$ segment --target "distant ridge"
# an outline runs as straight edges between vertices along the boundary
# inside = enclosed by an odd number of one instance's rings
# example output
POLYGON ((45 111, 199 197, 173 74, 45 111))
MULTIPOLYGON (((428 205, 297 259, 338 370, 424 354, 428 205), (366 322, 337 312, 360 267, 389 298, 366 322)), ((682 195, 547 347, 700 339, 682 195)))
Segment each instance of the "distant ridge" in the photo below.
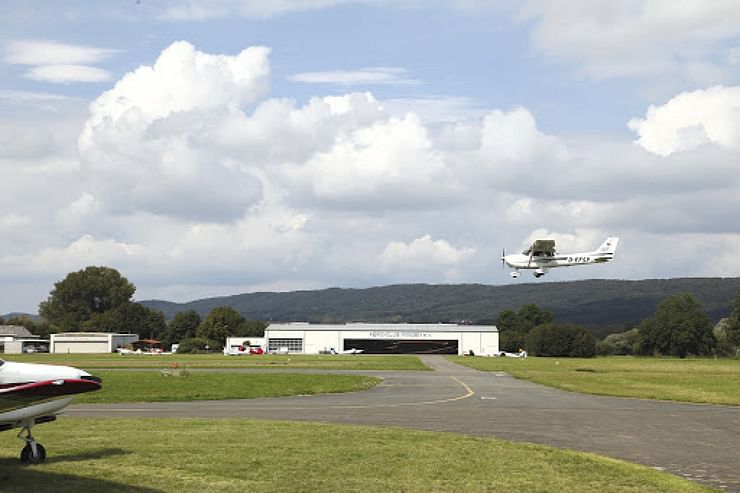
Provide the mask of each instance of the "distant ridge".
POLYGON ((11 312, 9 313, 0 315, 0 317, 4 318, 6 320, 17 317, 18 318, 29 318, 33 320, 38 320, 40 319, 39 315, 19 312, 11 312))
POLYGON ((358 289, 340 288, 279 293, 262 292, 203 299, 182 303, 153 300, 140 301, 143 305, 163 312, 168 320, 180 311, 195 310, 203 316, 216 306, 230 306, 247 318, 270 321, 344 322, 351 321, 394 322, 444 322, 469 321, 475 323, 491 323, 503 309, 517 310, 523 304, 534 303, 553 312, 557 322, 580 324, 590 328, 599 336, 622 329, 654 314, 657 304, 664 298, 675 293, 690 293, 697 298, 714 322, 729 315, 740 286, 740 278, 681 278, 637 281, 617 280, 594 280, 517 284, 498 286, 475 284, 442 285, 412 284, 393 285, 358 289))

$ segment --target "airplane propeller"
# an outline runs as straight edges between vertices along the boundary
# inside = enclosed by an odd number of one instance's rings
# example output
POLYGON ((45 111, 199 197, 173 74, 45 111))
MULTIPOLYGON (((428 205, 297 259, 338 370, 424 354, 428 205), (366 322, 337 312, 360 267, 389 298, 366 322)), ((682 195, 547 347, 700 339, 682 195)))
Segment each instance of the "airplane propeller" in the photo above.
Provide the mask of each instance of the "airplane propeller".
POLYGON ((501 259, 502 263, 502 269, 505 268, 505 256, 506 258, 505 248, 503 248, 502 251, 502 255, 501 259))

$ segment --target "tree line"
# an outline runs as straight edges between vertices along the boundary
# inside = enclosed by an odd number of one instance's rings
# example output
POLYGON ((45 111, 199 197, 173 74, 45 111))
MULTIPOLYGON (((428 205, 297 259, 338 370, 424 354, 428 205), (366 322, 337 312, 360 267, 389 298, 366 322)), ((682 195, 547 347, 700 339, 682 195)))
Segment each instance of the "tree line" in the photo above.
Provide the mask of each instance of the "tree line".
POLYGON ((698 301, 691 294, 678 294, 667 297, 660 302, 653 317, 646 318, 636 327, 621 333, 611 334, 599 341, 584 328, 571 324, 554 324, 552 313, 533 304, 524 305, 516 312, 508 310, 501 311, 495 321, 500 333, 500 348, 505 351, 515 351, 525 349, 532 354, 540 356, 571 356, 588 357, 596 355, 626 355, 630 354, 685 357, 690 355, 703 356, 710 355, 740 357, 740 292, 738 292, 731 314, 713 327, 709 317, 698 301))
POLYGON ((138 334, 140 338, 160 340, 167 346, 177 342, 185 342, 183 350, 187 351, 190 347, 202 348, 207 345, 214 348, 222 348, 228 336, 262 336, 267 325, 262 322, 247 320, 237 311, 229 307, 216 307, 202 320, 198 312, 190 311, 179 313, 167 323, 161 311, 153 310, 133 301, 135 286, 115 269, 108 267, 91 266, 76 272, 72 272, 55 284, 48 298, 39 305, 40 321, 26 317, 13 317, 6 320, 0 319, 0 324, 4 323, 23 326, 36 335, 47 337, 52 333, 82 331, 97 331, 138 334))

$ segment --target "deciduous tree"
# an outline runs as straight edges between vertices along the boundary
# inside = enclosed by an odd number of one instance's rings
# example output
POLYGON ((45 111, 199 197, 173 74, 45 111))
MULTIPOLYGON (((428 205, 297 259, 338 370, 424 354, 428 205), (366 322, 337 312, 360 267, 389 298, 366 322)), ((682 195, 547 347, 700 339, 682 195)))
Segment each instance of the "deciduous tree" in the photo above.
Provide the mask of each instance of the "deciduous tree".
POLYGON ((82 270, 68 274, 64 279, 56 283, 47 300, 40 303, 39 312, 42 317, 62 331, 68 331, 79 330, 84 322, 88 321, 96 314, 101 314, 129 301, 135 292, 135 286, 113 268, 91 266, 82 270))
POLYGON ((226 338, 241 331, 245 320, 238 311, 228 306, 223 306, 212 309, 202 323, 201 323, 196 332, 197 337, 219 341, 222 345, 225 344, 226 338))
POLYGON ((740 290, 736 296, 733 310, 727 325, 725 327, 725 331, 728 343, 732 345, 737 349, 740 348, 740 290))
POLYGON ((134 302, 129 301, 101 314, 96 314, 82 325, 85 330, 95 330, 120 333, 136 333, 142 338, 158 339, 163 336, 166 328, 163 312, 152 310, 134 302))
POLYGON ((50 323, 43 319, 39 320, 35 320, 27 316, 16 316, 11 318, 4 322, 10 325, 19 325, 25 327, 30 332, 43 338, 48 338, 50 334, 57 330, 50 323))
POLYGON ((163 339, 166 344, 171 344, 176 343, 184 339, 194 338, 198 327, 202 321, 200 316, 194 309, 182 312, 178 312, 174 317, 167 325, 167 329, 163 339))
POLYGON ((525 347, 526 338, 528 333, 534 328, 542 324, 552 322, 553 318, 552 313, 547 310, 542 309, 534 304, 525 304, 516 312, 509 310, 502 310, 494 322, 500 333, 500 339, 499 344, 501 349, 507 351, 516 351, 525 347))
POLYGON ((643 321, 639 326, 640 342, 640 351, 645 354, 658 354, 684 357, 690 354, 699 355, 710 355, 716 343, 712 330, 709 317, 693 296, 689 294, 677 294, 664 299, 657 307, 655 317, 643 321))

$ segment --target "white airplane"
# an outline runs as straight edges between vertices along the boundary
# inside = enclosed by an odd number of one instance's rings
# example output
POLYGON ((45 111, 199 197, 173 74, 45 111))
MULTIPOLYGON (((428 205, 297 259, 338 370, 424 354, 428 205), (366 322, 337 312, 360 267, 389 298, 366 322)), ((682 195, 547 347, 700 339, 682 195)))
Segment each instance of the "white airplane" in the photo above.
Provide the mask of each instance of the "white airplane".
POLYGON ((619 237, 608 237, 597 250, 591 252, 558 254, 555 248, 555 240, 536 240, 530 247, 520 254, 505 255, 505 250, 502 255, 502 265, 505 264, 515 269, 510 275, 515 279, 519 277, 519 269, 534 269, 533 275, 538 278, 546 274, 551 268, 604 263, 613 259, 619 241, 619 237))
POLYGON ((493 354, 493 356, 499 357, 520 358, 527 358, 528 355, 526 351, 522 350, 516 352, 499 351, 499 352, 493 354))
POLYGON ((360 354, 365 350, 361 349, 352 348, 346 350, 338 351, 334 348, 330 348, 330 353, 335 355, 342 354, 360 354))
POLYGON ((45 448, 32 437, 31 429, 34 425, 54 421, 59 413, 72 402, 74 394, 99 390, 102 380, 74 367, 10 362, 0 360, 0 432, 21 427, 18 437, 27 442, 20 455, 21 460, 26 463, 38 463, 44 461, 46 454, 45 448))

